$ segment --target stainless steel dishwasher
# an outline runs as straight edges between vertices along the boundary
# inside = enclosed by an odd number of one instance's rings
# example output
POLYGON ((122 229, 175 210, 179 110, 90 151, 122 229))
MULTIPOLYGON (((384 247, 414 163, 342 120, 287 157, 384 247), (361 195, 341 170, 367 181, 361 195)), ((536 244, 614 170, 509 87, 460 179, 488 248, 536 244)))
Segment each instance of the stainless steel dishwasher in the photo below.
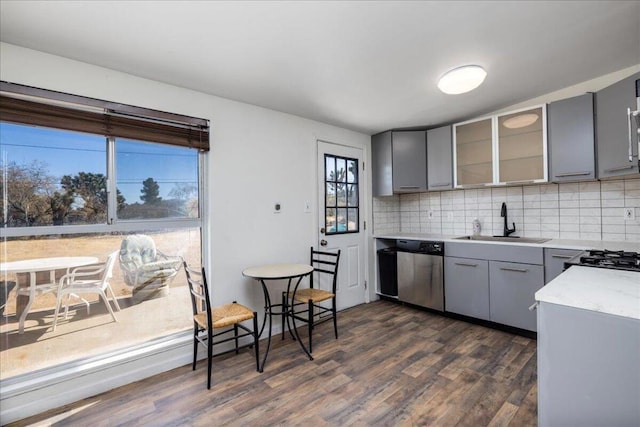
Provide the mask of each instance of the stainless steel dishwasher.
POLYGON ((398 289, 398 299, 404 302, 440 311, 444 311, 444 289, 443 266, 444 242, 409 240, 397 240, 397 267, 398 289))

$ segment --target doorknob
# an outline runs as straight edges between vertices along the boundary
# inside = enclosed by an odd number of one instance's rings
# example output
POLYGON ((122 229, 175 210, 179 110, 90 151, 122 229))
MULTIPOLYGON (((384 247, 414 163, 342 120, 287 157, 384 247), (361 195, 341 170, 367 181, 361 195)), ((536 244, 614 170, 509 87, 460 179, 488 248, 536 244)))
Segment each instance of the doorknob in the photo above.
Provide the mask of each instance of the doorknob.
POLYGON ((320 233, 322 234, 325 234, 325 228, 324 227, 320 229, 320 233))
POLYGON ((326 246, 328 242, 326 240, 322 239, 320 242, 321 247, 322 246, 326 246))

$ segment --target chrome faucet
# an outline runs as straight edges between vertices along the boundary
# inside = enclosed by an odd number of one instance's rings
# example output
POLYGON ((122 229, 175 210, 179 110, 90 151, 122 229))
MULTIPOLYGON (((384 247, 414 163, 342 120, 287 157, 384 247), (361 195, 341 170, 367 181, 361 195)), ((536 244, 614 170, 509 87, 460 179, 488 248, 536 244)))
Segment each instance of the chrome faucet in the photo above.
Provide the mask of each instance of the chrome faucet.
POLYGON ((511 223, 513 224, 513 228, 512 229, 508 228, 507 223, 507 207, 505 202, 503 202, 501 208, 501 215, 504 219, 504 225, 503 236, 506 237, 510 237, 508 236, 516 231, 515 223, 511 223))

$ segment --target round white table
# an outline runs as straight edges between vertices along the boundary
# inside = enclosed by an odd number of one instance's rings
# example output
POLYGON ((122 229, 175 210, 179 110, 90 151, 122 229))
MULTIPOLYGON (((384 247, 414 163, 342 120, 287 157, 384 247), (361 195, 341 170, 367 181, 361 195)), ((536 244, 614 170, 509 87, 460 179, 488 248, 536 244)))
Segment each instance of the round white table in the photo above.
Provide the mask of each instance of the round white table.
POLYGON ((56 270, 66 269, 68 273, 71 268, 99 263, 99 259, 95 257, 52 257, 0 263, 0 274, 17 273, 29 273, 29 286, 18 284, 17 291, 17 296, 28 296, 28 301, 24 309, 21 309, 20 304, 16 304, 16 316, 19 316, 19 333, 24 334, 24 322, 36 295, 57 290, 57 285, 55 277, 56 270), (36 281, 36 272, 50 271, 50 282, 38 285, 36 281))
POLYGON ((264 368, 270 347, 272 331, 272 315, 287 316, 287 326, 289 330, 295 337, 305 354, 313 361, 313 358, 300 339, 294 319, 292 319, 293 329, 289 323, 289 311, 293 309, 284 304, 272 304, 266 283, 266 281, 279 280, 287 280, 287 296, 291 291, 295 294, 303 278, 311 274, 315 270, 311 265, 303 264, 271 264, 247 268, 242 272, 243 276, 257 280, 261 283, 265 301, 265 309, 263 321, 259 336, 263 333, 268 317, 269 323, 269 328, 267 340, 267 346, 260 371, 262 372, 264 368), (297 279, 293 288, 291 286, 294 279, 297 279))

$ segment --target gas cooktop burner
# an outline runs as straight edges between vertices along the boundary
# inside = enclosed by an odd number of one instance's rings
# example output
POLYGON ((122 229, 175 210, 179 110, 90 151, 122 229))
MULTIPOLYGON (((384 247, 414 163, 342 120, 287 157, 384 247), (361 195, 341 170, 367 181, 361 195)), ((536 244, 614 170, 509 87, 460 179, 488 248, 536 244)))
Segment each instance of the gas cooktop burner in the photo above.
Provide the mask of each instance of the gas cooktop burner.
POLYGON ((623 251, 595 250, 589 250, 581 253, 567 262, 565 266, 567 268, 572 265, 577 265, 617 269, 636 271, 640 271, 640 253, 635 252, 623 251))

